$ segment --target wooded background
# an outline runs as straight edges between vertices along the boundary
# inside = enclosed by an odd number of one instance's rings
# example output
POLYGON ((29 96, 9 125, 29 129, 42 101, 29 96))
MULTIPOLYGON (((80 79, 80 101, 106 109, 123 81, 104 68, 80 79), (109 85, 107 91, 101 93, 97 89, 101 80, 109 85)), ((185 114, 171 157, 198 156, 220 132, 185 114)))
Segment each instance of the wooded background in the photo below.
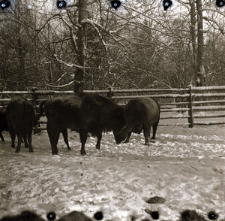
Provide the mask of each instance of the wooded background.
POLYGON ((225 48, 225 9, 216 7, 215 0, 177 0, 171 9, 165 12, 162 7, 161 0, 124 0, 118 11, 112 8, 109 0, 83 0, 71 1, 71 5, 64 10, 57 9, 56 2, 43 0, 34 1, 22 0, 16 2, 11 8, 0 12, 0 90, 28 90, 35 85, 40 90, 50 89, 79 91, 84 89, 93 90, 111 87, 120 89, 125 88, 183 88, 189 85, 198 86, 204 86, 225 85, 225 64, 224 60, 225 48))

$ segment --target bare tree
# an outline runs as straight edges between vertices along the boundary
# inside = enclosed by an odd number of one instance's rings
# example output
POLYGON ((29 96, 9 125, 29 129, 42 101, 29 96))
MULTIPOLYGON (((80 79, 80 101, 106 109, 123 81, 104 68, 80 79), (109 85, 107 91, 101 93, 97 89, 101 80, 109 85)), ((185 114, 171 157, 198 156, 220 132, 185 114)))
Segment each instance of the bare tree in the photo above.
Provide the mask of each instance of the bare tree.
POLYGON ((42 89, 49 88, 72 89, 76 92, 85 89, 102 89, 108 87, 128 88, 171 87, 185 87, 191 83, 196 84, 196 79, 199 85, 216 84, 225 84, 223 76, 224 66, 221 58, 225 49, 217 44, 224 45, 224 16, 220 10, 216 8, 212 0, 191 1, 178 0, 174 9, 164 12, 158 0, 148 1, 126 1, 118 11, 110 7, 109 1, 95 1, 81 0, 73 3, 65 10, 57 10, 49 12, 42 10, 30 10, 24 14, 28 17, 20 18, 20 24, 17 23, 17 19, 10 23, 15 25, 5 33, 7 29, 1 30, 0 41, 0 52, 4 57, 4 62, 0 63, 0 78, 4 80, 6 84, 18 88, 19 77, 22 81, 21 86, 26 87, 36 83, 42 89), (16 83, 6 83, 10 72, 10 80, 16 83))
POLYGON ((83 91, 84 79, 86 64, 86 38, 85 40, 86 34, 86 25, 85 20, 88 19, 88 13, 87 8, 88 4, 88 0, 79 0, 78 8, 79 8, 78 30, 77 37, 77 54, 78 52, 77 58, 79 66, 80 66, 77 70, 74 77, 74 92, 78 92, 83 91))
POLYGON ((203 14, 202 16, 203 11, 202 4, 202 0, 198 0, 197 2, 196 0, 197 19, 197 37, 198 41, 197 56, 197 79, 196 86, 202 86, 204 85, 205 71, 203 60, 204 58, 204 45, 203 28, 203 14))

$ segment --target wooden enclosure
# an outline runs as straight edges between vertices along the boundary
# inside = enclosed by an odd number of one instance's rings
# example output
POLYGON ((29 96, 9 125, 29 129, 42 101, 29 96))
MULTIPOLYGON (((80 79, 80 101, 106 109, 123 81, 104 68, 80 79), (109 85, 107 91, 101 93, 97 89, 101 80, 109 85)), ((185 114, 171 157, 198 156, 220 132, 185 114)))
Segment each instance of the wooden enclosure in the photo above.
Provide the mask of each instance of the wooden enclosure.
MULTIPOLYGON (((161 126, 187 126, 191 128, 195 125, 220 125, 225 124, 225 86, 201 87, 194 87, 190 86, 189 88, 153 89, 116 89, 110 88, 107 90, 87 90, 84 92, 93 93, 98 93, 104 96, 106 96, 113 100, 120 105, 125 105, 130 99, 140 97, 150 97, 156 100, 160 103, 161 111, 161 116, 159 124, 161 126)), ((73 91, 41 91, 34 88, 30 91, 6 91, 0 92, 0 108, 5 108, 13 95, 20 95, 25 97, 32 102, 38 112, 39 112, 38 107, 40 102, 45 99, 50 99, 56 96, 67 94, 73 94, 73 91)), ((46 120, 40 120, 40 124, 45 124, 46 120)), ((45 129, 47 127, 41 127, 41 129, 45 129)))

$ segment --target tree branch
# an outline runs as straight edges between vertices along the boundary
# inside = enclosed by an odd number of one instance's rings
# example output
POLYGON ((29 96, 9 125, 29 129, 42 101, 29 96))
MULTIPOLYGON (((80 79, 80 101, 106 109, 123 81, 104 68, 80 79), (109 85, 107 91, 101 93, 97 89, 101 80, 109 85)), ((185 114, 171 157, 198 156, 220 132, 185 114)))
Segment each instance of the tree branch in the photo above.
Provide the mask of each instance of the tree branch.
MULTIPOLYGON (((54 56, 58 62, 62 64, 67 66, 68 67, 75 67, 81 69, 83 69, 84 67, 76 64, 73 64, 67 63, 59 59, 55 53, 54 56)), ((86 68, 87 68, 86 66, 85 69, 86 68)))

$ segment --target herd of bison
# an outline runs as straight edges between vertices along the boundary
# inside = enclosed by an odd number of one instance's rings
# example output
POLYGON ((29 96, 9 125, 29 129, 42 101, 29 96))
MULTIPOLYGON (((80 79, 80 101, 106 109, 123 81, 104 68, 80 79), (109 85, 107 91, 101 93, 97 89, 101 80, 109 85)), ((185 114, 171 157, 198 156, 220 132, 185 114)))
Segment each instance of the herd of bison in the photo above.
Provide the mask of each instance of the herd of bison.
POLYGON ((36 110, 26 98, 19 96, 13 97, 9 103, 6 109, 0 112, 0 135, 3 142, 4 140, 2 133, 3 130, 9 131, 12 143, 11 147, 15 148, 15 139, 17 135, 18 141, 16 148, 16 152, 19 153, 20 151, 22 141, 24 139, 25 147, 29 148, 29 152, 33 152, 32 143, 32 129, 38 125, 38 121, 45 111, 47 119, 47 130, 52 150, 52 154, 58 154, 57 144, 61 132, 69 151, 71 149, 68 142, 68 137, 67 130, 68 128, 79 133, 81 144, 81 155, 86 155, 85 144, 89 133, 93 136, 97 137, 96 149, 100 150, 100 146, 102 137, 102 132, 113 131, 114 137, 117 144, 121 143, 123 141, 128 142, 132 132, 139 133, 143 130, 146 145, 148 145, 150 141, 150 136, 151 126, 153 129, 153 134, 152 139, 155 139, 156 132, 160 117, 160 108, 157 102, 150 98, 138 98, 130 100, 125 107, 117 104, 111 100, 98 94, 84 93, 77 93, 79 94, 68 95, 57 97, 47 100, 43 100, 39 106, 39 114, 36 114, 36 110))
MULTIPOLYGON (((36 110, 26 98, 19 96, 12 98, 6 109, 0 111, 0 136, 2 141, 5 141, 1 131, 9 131, 11 139, 11 147, 16 148, 16 153, 20 153, 21 144, 24 140, 25 147, 29 148, 29 152, 33 152, 32 143, 32 129, 38 125, 38 121, 45 111, 47 119, 47 130, 52 150, 52 154, 58 154, 57 143, 61 132, 68 149, 70 150, 67 131, 68 128, 79 133, 81 144, 81 155, 86 155, 85 144, 89 133, 93 136, 97 136, 97 141, 96 148, 100 150, 100 146, 102 137, 102 132, 112 131, 117 145, 123 141, 128 142, 132 132, 140 134, 142 130, 145 138, 145 144, 148 145, 150 141, 150 132, 152 127, 153 133, 152 139, 155 139, 158 124, 160 117, 160 107, 157 102, 150 98, 138 98, 132 99, 124 106, 119 105, 107 98, 93 93, 77 93, 79 94, 68 95, 52 98, 54 99, 44 100, 40 103, 38 115, 36 110), (17 146, 15 146, 15 141, 16 135, 18 140, 17 146)), ((97 212, 92 219, 82 213, 75 211, 61 218, 57 221, 70 221, 74 220, 78 221, 99 220, 103 220, 103 213, 97 212)), ((25 211, 18 215, 3 217, 0 221, 42 221, 44 220, 33 212, 25 211)), ((195 220, 205 221, 206 220, 193 210, 187 210, 180 214, 180 221, 195 220)), ((55 220, 56 217, 54 213, 51 213, 47 215, 47 220, 55 220)), ((217 219, 217 214, 213 213, 209 215, 209 219, 217 219)), ((158 219, 160 215, 153 212, 151 215, 153 219, 158 219)), ((131 220, 136 220, 134 216, 131 220)))

